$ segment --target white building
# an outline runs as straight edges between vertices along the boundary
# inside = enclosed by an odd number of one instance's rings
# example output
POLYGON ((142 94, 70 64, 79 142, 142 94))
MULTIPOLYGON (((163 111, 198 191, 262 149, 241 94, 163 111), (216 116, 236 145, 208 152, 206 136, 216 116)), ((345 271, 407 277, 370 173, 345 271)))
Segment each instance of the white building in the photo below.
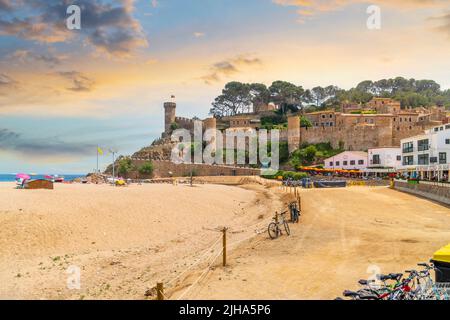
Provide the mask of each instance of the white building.
POLYGON ((356 151, 345 151, 333 157, 324 160, 324 168, 329 169, 357 170, 364 170, 367 166, 368 155, 366 152, 356 151))
POLYGON ((381 148, 374 148, 368 150, 368 165, 366 170, 365 168, 365 172, 369 174, 379 174, 394 173, 401 166, 402 160, 401 148, 395 147, 385 147, 381 148))
POLYGON ((426 130, 424 134, 407 138, 401 140, 402 160, 401 171, 410 173, 410 175, 424 179, 447 180, 449 175, 450 153, 450 124, 445 125, 441 125, 432 129, 426 130))

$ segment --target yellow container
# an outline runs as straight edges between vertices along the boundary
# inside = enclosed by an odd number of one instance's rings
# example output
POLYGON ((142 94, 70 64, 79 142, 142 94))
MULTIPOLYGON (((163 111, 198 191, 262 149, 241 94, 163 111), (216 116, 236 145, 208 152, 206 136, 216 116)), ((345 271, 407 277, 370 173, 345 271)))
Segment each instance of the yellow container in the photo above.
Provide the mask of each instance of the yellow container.
POLYGON ((450 264, 450 244, 440 249, 434 253, 433 257, 433 261, 439 262, 448 263, 450 264))

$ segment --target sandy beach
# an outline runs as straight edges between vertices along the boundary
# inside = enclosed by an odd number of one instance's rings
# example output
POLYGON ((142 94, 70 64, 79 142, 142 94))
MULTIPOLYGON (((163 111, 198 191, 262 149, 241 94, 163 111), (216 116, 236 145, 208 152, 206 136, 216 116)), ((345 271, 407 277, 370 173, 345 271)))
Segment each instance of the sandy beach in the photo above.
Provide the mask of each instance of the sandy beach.
POLYGON ((203 184, 192 187, 185 185, 134 185, 124 188, 117 188, 105 185, 58 184, 54 190, 16 190, 12 183, 0 183, 0 192, 0 299, 154 299, 152 289, 158 281, 167 284, 167 298, 204 299, 333 299, 345 289, 356 288, 357 280, 368 276, 375 269, 381 272, 395 272, 414 267, 417 262, 427 261, 435 250, 449 242, 450 209, 436 203, 382 187, 354 187, 342 189, 302 190, 303 214, 299 225, 291 225, 292 235, 272 241, 268 239, 267 233, 255 234, 254 229, 264 229, 274 212, 281 209, 288 195, 276 187, 267 187, 256 184, 237 186, 203 184), (215 230, 225 226, 229 227, 229 243, 239 243, 229 251, 228 267, 220 267, 220 257, 211 269, 196 283, 206 266, 200 264, 185 272, 186 268, 205 255, 212 244, 221 242, 221 234, 215 230), (67 288, 68 268, 75 266, 80 269, 81 289, 67 288))
POLYGON ((219 268, 208 274, 207 278, 190 293, 189 299, 333 299, 341 295, 345 289, 355 290, 359 288, 357 281, 380 273, 403 272, 408 269, 416 269, 419 262, 428 262, 435 251, 450 242, 450 208, 430 201, 384 187, 351 187, 339 189, 318 189, 302 190, 303 215, 298 225, 291 225, 292 236, 271 241, 262 236, 244 244, 230 255, 230 266, 224 269, 219 268))
MULTIPOLYGON (((16 190, 12 183, 0 183, 0 190, 0 275, 0 298, 51 299, 104 299, 108 298, 131 299, 143 299, 146 291, 154 286, 156 282, 168 279, 180 272, 221 235, 214 229, 226 226, 237 230, 266 221, 279 204, 278 200, 260 186, 239 187, 212 185, 197 185, 193 187, 182 185, 134 185, 124 188, 117 188, 105 185, 57 184, 54 190, 16 190), (81 290, 68 290, 66 269, 71 266, 78 266, 81 271, 81 290)), ((244 232, 233 234, 233 239, 238 240, 248 235, 244 232)))

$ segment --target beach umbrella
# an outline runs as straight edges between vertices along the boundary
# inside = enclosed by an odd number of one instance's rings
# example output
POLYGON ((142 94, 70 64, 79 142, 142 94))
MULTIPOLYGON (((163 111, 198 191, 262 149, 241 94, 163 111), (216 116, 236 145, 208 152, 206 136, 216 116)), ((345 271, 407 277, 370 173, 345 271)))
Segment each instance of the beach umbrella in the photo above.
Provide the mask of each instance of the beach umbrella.
POLYGON ((31 177, 29 175, 22 173, 20 173, 16 175, 16 179, 18 179, 29 180, 31 177))
POLYGON ((45 175, 44 178, 47 179, 53 179, 53 176, 47 175, 45 175))

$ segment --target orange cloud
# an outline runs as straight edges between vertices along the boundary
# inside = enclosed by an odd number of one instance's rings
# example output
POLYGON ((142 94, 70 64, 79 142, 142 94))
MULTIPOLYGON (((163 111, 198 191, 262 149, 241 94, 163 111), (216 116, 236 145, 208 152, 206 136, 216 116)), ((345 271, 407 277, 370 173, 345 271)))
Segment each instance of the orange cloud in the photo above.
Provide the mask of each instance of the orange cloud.
POLYGON ((373 0, 369 2, 366 0, 273 0, 273 3, 284 6, 296 6, 303 9, 296 11, 302 16, 310 16, 322 12, 327 12, 339 10, 346 6, 360 3, 385 5, 390 7, 409 8, 437 7, 449 4, 447 0, 373 0))

